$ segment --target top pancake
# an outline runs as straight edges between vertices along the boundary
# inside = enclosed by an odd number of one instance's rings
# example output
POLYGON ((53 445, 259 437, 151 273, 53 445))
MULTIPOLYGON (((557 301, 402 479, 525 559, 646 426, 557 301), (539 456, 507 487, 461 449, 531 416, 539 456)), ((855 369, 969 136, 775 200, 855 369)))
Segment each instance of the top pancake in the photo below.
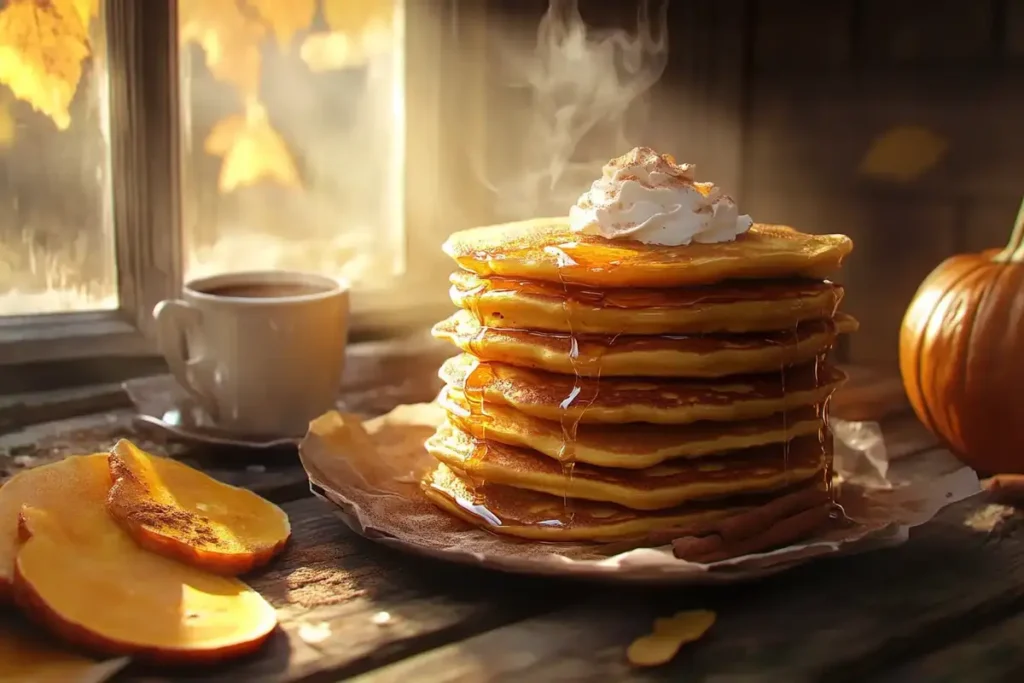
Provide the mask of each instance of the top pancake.
POLYGON ((731 279, 765 279, 795 277, 823 279, 838 269, 846 255, 852 251, 852 241, 844 235, 810 235, 782 226, 756 225, 732 242, 669 247, 626 240, 614 240, 572 232, 566 217, 545 218, 471 229, 453 233, 442 248, 464 269, 483 276, 500 276, 597 287, 673 287, 712 284, 731 279))

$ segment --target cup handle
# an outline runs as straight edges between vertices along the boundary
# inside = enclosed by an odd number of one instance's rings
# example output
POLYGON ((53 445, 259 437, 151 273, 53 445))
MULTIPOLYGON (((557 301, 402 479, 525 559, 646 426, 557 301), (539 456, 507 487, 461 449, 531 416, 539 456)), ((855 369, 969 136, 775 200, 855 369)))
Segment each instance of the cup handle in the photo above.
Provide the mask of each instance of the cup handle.
POLYGON ((214 420, 218 419, 216 402, 208 390, 197 381, 194 369, 204 361, 203 357, 188 358, 186 332, 201 326, 202 312, 184 300, 165 300, 157 304, 153 311, 159 346, 173 376, 179 384, 214 420))

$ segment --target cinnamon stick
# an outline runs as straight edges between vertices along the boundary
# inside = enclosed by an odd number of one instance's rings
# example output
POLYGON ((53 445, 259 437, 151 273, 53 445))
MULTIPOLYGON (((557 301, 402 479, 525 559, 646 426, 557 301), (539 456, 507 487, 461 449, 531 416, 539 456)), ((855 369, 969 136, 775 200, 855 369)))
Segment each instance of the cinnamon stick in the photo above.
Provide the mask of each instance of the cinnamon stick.
MULTIPOLYGON (((611 555, 642 547, 655 547, 688 539, 715 538, 720 543, 731 543, 763 533, 779 521, 796 513, 828 502, 828 492, 816 486, 798 490, 775 499, 757 507, 742 510, 733 515, 707 523, 656 530, 639 539, 630 539, 607 544, 602 549, 603 553, 611 555)), ((709 541, 701 545, 692 546, 704 553, 707 545, 716 541, 709 541)), ((688 548, 697 541, 687 540, 684 545, 688 548)))
POLYGON ((1024 475, 1018 474, 999 474, 981 482, 983 489, 998 501, 1011 504, 1024 504, 1024 475))

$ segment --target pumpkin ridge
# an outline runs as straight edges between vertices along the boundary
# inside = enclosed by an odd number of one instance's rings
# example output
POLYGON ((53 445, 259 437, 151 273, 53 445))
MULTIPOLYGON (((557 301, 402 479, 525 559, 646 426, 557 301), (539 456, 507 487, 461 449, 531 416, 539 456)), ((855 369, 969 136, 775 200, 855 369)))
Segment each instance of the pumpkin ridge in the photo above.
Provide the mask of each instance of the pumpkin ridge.
MULTIPOLYGON (((1000 278, 1010 269, 1003 266, 995 278, 988 278, 976 305, 972 307, 970 323, 965 344, 965 350, 960 359, 961 366, 959 376, 959 390, 962 395, 966 395, 967 385, 967 371, 970 366, 974 335, 977 327, 976 322, 980 311, 988 299, 991 291, 997 291, 1000 278)), ((981 261, 981 267, 971 271, 971 274, 988 269, 989 262, 981 261)), ((960 439, 966 451, 966 441, 961 427, 960 439)))
MULTIPOLYGON (((922 352, 929 335, 920 334, 915 344, 915 370, 918 399, 918 403, 924 413, 922 420, 931 431, 938 431, 938 425, 930 401, 926 395, 924 387, 924 359, 926 354, 922 352)), ((969 278, 984 267, 984 263, 979 262, 948 284, 943 293, 929 313, 927 322, 930 322, 932 317, 944 298, 950 295, 969 278)))

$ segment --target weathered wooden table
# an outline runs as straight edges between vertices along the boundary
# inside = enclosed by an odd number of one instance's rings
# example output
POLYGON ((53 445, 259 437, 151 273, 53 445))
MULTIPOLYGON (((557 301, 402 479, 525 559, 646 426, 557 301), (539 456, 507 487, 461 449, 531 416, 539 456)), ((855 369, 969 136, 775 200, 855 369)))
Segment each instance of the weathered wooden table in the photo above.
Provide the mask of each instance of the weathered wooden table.
MULTIPOLYGON (((172 671, 130 668, 115 680, 266 681, 334 681, 361 677, 374 681, 589 681, 655 679, 695 681, 971 681, 1024 681, 1024 515, 978 496, 948 508, 901 547, 845 559, 820 561, 773 578, 745 585, 714 588, 648 589, 572 583, 497 574, 405 556, 357 537, 336 518, 330 506, 312 496, 294 454, 276 454, 274 460, 255 464, 235 453, 153 443, 132 425, 130 405, 117 386, 0 399, 0 481, 16 471, 76 453, 104 450, 122 435, 184 460, 225 481, 249 487, 283 506, 293 522, 294 538, 288 550, 267 569, 246 579, 279 610, 281 629, 258 656, 213 669, 172 671), (631 640, 649 631, 653 619, 685 608, 708 608, 718 612, 718 621, 705 639, 685 647, 673 663, 656 670, 631 670, 624 653, 631 640)), ((428 400, 436 391, 436 359, 366 347, 349 366, 348 390, 353 404, 368 412, 382 412, 398 401, 428 400)), ((836 412, 850 418, 880 418, 893 457, 926 458, 936 454, 937 444, 911 416, 895 382, 862 373, 837 397, 836 412)))

